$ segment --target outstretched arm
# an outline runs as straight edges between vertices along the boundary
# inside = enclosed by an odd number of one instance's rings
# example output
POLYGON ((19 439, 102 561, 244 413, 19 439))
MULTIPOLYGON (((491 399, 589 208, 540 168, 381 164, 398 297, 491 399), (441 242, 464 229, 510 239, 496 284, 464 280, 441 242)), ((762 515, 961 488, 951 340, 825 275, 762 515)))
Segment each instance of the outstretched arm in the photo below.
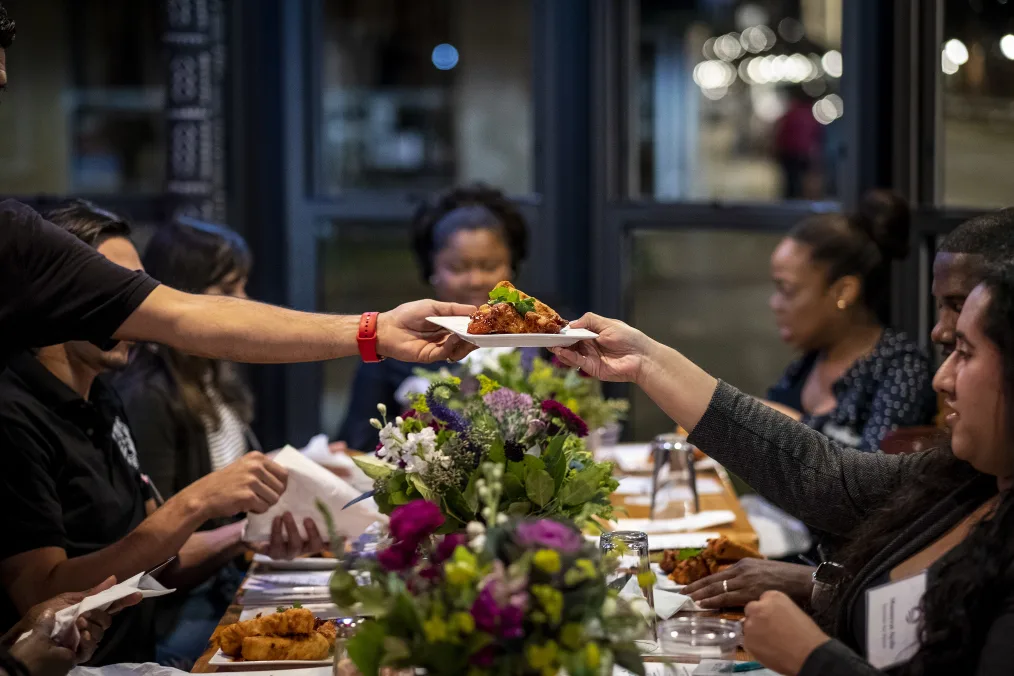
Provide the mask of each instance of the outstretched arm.
POLYGON ((835 534, 848 534, 870 510, 883 502, 903 478, 925 460, 925 454, 898 456, 865 453, 841 447, 803 424, 794 421, 716 379, 676 351, 658 343, 624 323, 590 315, 571 325, 598 332, 598 340, 581 342, 569 349, 554 350, 561 360, 601 379, 636 382, 671 418, 690 432, 690 441, 734 472, 762 495, 806 523, 835 534))
MULTIPOLYGON (((231 297, 186 294, 163 285, 155 289, 113 335, 116 339, 162 343, 198 356, 248 363, 284 363, 327 360, 356 354, 359 317, 353 317, 302 312, 231 297)), ((476 311, 470 306, 425 300, 405 304, 378 317, 378 350, 381 355, 405 361, 426 362, 461 358, 475 348, 425 320, 429 316, 462 316, 476 311)))

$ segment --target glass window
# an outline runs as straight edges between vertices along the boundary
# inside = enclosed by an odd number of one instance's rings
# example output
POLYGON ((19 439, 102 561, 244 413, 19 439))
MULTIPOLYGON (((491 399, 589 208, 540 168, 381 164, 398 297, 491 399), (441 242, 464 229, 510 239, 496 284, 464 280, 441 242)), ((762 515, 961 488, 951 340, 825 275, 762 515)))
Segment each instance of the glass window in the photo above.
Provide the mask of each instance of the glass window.
MULTIPOLYGON (((319 311, 355 315, 367 311, 392 308, 400 304, 432 295, 430 287, 423 282, 412 252, 409 233, 402 223, 389 223, 336 221, 332 225, 329 236, 321 240, 318 247, 319 311)), ((324 392, 321 405, 322 428, 330 434, 335 433, 344 417, 358 361, 350 359, 339 359, 324 363, 324 392)))
POLYGON ((638 142, 633 150, 639 183, 633 192, 666 200, 724 200, 767 201, 783 199, 824 199, 836 196, 842 144, 840 118, 843 112, 840 85, 841 69, 841 0, 758 1, 754 0, 640 0, 639 76, 634 94, 638 102, 638 142))
POLYGON ((532 125, 531 0, 501 0, 495 3, 470 0, 325 0, 324 7, 321 119, 322 190, 330 195, 346 189, 399 189, 430 190, 465 181, 482 180, 517 195, 532 191, 532 125))
MULTIPOLYGON (((717 377, 727 381, 748 393, 761 396, 776 382, 792 358, 792 351, 781 342, 768 303, 772 288, 769 269, 769 256, 781 239, 781 235, 700 230, 675 232, 639 231, 633 235, 629 321, 654 338, 675 348, 717 377)), ((645 395, 634 387, 630 423, 631 439, 646 440, 673 427, 672 421, 645 395)))
POLYGON ((941 50, 943 127, 943 151, 939 158, 943 187, 939 194, 945 205, 993 208, 1014 205, 1014 173, 1010 169, 1010 159, 1014 154, 1014 7, 1001 0, 947 0, 943 3, 944 13, 943 43, 941 50))
POLYGON ((163 116, 165 69, 162 57, 163 3, 128 0, 6 0, 5 4, 17 27, 17 37, 8 54, 9 85, 0 113, 0 179, 5 194, 130 193, 154 193, 163 190, 165 157, 163 116))

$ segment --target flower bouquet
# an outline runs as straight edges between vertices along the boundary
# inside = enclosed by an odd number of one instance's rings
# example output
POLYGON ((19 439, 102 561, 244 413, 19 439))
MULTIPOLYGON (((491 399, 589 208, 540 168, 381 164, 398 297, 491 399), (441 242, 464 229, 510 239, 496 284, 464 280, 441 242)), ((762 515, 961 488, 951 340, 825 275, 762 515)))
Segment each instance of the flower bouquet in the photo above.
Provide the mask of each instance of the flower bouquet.
POLYGON ((614 512, 609 497, 619 484, 612 476, 612 463, 596 463, 580 439, 588 433, 587 424, 566 406, 554 400, 539 400, 482 377, 480 390, 473 395, 462 395, 458 378, 443 378, 432 383, 425 395, 416 396, 413 409, 390 422, 383 406, 377 407, 383 418, 370 421, 380 430, 380 443, 374 456, 359 456, 353 460, 375 483, 371 494, 381 512, 389 515, 399 506, 420 498, 441 506, 444 532, 462 530, 468 522, 480 521, 493 526, 493 511, 481 509, 480 466, 487 462, 499 467, 503 478, 492 509, 507 516, 556 518, 573 521, 583 527, 593 516, 609 520, 614 512))
MULTIPOLYGON (((344 647, 336 673, 372 676, 381 672, 423 668, 431 676, 478 676, 482 674, 552 676, 564 670, 571 676, 597 676, 616 664, 642 676, 645 668, 634 641, 646 628, 642 616, 606 585, 606 575, 615 561, 601 557, 595 544, 587 542, 573 526, 546 519, 511 521, 486 530, 480 523, 469 524, 468 536, 459 532, 435 537, 445 518, 437 504, 419 500, 394 509, 389 526, 391 542, 374 556, 352 554, 342 557, 331 581, 332 600, 342 609, 368 618, 344 647)), ((493 486, 503 467, 489 462, 482 470, 493 486)))

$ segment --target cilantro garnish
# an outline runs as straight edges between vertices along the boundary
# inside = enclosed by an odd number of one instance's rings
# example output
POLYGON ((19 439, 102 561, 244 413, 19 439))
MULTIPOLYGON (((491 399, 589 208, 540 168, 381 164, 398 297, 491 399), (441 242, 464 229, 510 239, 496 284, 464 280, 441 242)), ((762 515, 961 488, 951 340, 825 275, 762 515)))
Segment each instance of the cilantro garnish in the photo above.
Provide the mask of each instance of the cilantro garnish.
POLYGON ((535 310, 535 299, 530 297, 522 300, 520 293, 517 289, 509 289, 506 287, 497 287, 492 290, 489 295, 489 304, 494 305, 504 303, 511 305, 523 318, 527 313, 535 310))
POLYGON ((683 548, 678 551, 677 557, 679 561, 684 561, 699 555, 703 552, 703 549, 697 548, 683 548))

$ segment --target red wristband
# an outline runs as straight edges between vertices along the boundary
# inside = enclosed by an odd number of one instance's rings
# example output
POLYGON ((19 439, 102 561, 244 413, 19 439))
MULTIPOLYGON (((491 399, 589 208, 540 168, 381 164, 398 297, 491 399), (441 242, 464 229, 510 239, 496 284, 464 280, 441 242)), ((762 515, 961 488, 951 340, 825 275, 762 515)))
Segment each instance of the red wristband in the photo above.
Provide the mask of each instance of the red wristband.
POLYGON ((364 363, 376 363, 382 361, 383 357, 379 356, 377 349, 378 345, 378 335, 377 330, 379 313, 375 312, 367 312, 362 315, 359 326, 357 341, 360 354, 364 363))

